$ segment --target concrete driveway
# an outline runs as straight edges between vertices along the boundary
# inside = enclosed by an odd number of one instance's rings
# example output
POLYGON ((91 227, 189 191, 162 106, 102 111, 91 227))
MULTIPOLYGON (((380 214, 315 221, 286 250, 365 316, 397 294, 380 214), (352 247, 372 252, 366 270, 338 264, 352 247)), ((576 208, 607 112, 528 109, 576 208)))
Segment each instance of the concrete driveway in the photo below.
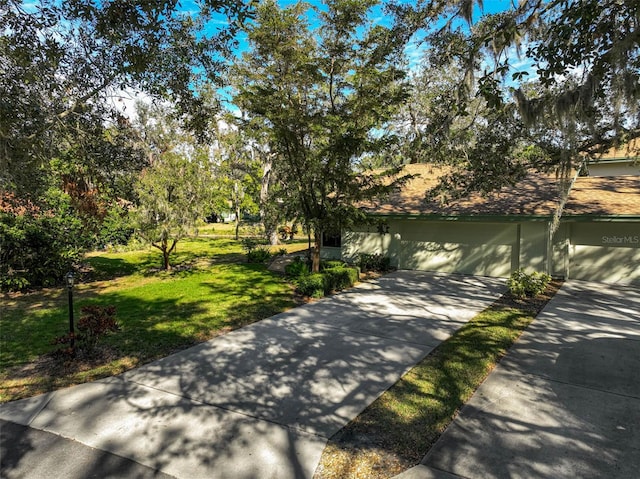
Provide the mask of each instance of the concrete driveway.
POLYGON ((505 280, 414 272, 396 272, 348 291, 264 320, 119 376, 0 406, 0 419, 12 422, 2 427, 2 478, 38 478, 123 477, 155 477, 159 473, 181 478, 311 478, 328 438, 338 431, 443 340, 505 291, 505 280))
POLYGON ((572 478, 621 478, 637 479, 640 475, 640 289, 636 286, 617 286, 576 281, 568 281, 483 384, 423 460, 421 465, 400 475, 398 479, 491 478, 572 478))

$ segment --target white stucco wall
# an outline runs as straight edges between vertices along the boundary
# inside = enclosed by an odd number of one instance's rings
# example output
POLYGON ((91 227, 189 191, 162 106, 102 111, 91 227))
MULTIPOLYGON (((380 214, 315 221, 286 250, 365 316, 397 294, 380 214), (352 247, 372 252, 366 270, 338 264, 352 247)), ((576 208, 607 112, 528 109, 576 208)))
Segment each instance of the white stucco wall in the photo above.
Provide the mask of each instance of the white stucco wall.
POLYGON ((492 276, 507 276, 511 273, 512 263, 517 264, 517 225, 495 223, 427 222, 404 222, 400 229, 400 252, 398 261, 400 269, 410 269, 492 276))
POLYGON ((523 222, 519 224, 519 239, 520 243, 519 254, 519 266, 528 272, 542 272, 547 270, 549 224, 545 221, 533 221, 529 222, 523 222))
POLYGON ((389 250, 391 242, 391 233, 381 234, 376 227, 370 226, 364 226, 352 231, 343 232, 342 237, 342 258, 346 261, 354 261, 357 255, 361 253, 372 254, 381 254, 385 256, 390 256, 389 250))
POLYGON ((481 226, 476 223, 468 223, 445 221, 389 220, 389 233, 381 234, 373 227, 364 227, 343 234, 342 258, 349 261, 359 253, 380 254, 390 257, 392 266, 402 269, 422 270, 496 276, 508 276, 512 268, 518 264, 518 230, 516 224, 492 223, 481 226))

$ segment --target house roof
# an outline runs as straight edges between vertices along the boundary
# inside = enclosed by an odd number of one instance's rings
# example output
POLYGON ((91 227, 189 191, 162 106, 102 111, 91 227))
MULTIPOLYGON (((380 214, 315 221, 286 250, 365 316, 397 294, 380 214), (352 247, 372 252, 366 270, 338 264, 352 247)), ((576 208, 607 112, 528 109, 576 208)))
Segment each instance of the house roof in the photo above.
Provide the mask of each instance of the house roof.
POLYGON ((611 148, 596 159, 596 161, 607 161, 624 160, 629 161, 640 157, 640 138, 635 138, 627 143, 616 148, 611 148))
MULTIPOLYGON (((453 201, 445 205, 440 204, 436 201, 425 201, 425 194, 437 184, 438 178, 448 170, 428 164, 405 165, 403 173, 418 176, 411 180, 399 191, 380 201, 363 204, 366 211, 373 214, 387 215, 418 216, 438 215, 445 216, 510 216, 553 217, 561 203, 563 193, 569 186, 567 180, 563 181, 553 175, 532 172, 525 178, 513 186, 503 188, 499 191, 485 196, 475 193, 466 198, 453 201)), ((563 210, 563 215, 576 216, 590 215, 607 216, 629 215, 640 216, 640 177, 627 176, 625 177, 579 177, 574 184, 563 210)))
POLYGON ((561 184, 554 175, 531 174, 514 186, 502 189, 486 196, 476 193, 466 198, 459 199, 443 205, 436 201, 425 201, 425 194, 438 183, 438 178, 445 174, 448 170, 427 164, 413 164, 404 166, 403 174, 418 175, 399 190, 382 201, 367 203, 364 207, 370 213, 389 215, 434 215, 457 216, 512 215, 550 216, 555 213, 561 197, 560 190, 561 184))
POLYGON ((640 176, 619 176, 617 177, 580 177, 576 179, 563 210, 563 216, 597 215, 602 216, 614 216, 625 215, 640 216, 640 176))

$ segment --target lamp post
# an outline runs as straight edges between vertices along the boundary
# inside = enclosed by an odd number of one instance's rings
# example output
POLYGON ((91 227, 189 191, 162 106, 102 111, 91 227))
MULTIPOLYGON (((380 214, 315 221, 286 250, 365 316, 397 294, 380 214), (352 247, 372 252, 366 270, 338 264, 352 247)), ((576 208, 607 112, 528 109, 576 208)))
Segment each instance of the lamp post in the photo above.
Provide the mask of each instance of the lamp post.
POLYGON ((71 344, 71 350, 75 352, 75 337, 74 326, 73 303, 73 294, 74 276, 73 272, 69 271, 65 276, 66 284, 68 291, 69 318, 69 328, 71 344))

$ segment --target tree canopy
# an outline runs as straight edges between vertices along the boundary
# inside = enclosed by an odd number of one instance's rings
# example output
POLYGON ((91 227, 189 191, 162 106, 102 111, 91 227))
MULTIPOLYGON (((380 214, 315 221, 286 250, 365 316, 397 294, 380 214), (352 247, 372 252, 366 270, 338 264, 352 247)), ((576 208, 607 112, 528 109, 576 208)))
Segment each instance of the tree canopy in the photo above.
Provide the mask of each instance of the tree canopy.
MULTIPOLYGON (((98 1, 94 0, 39 0, 35 2, 0 0, 0 182, 3 191, 12 190, 21 195, 36 196, 51 159, 65 155, 72 148, 80 161, 86 145, 109 141, 100 130, 106 125, 119 129, 127 122, 114 102, 122 91, 142 92, 155 98, 174 101, 178 113, 190 127, 205 134, 208 120, 215 110, 197 94, 199 85, 207 81, 219 85, 225 59, 235 42, 235 35, 241 24, 250 14, 249 1, 207 0, 196 3, 198 10, 185 14, 174 0, 134 2, 123 0, 98 1)), ((110 163, 114 155, 101 155, 105 169, 114 169, 118 166, 110 163)))
POLYGON ((170 256, 181 239, 196 232, 198 223, 208 212, 215 187, 210 155, 207 147, 197 144, 192 135, 184 131, 173 117, 169 108, 139 104, 139 129, 145 138, 146 148, 149 158, 149 165, 141 173, 135 185, 137 199, 133 214, 137 234, 163 254, 163 269, 170 269, 170 256))
POLYGON ((391 2, 387 8, 395 17, 394 33, 399 42, 417 41, 423 46, 429 67, 434 71, 454 65, 463 71, 447 97, 437 99, 440 107, 448 106, 445 125, 452 124, 452 116, 473 121, 482 129, 492 121, 484 115, 475 115, 474 103, 481 98, 494 120, 494 133, 487 139, 469 142, 478 145, 491 141, 495 146, 509 141, 514 147, 486 151, 490 156, 484 158, 472 149, 467 161, 459 161, 459 156, 452 154, 448 160, 457 166, 459 174, 449 179, 448 187, 455 189, 460 182, 463 193, 469 189, 492 189, 492 178, 516 179, 523 171, 519 166, 531 167, 552 166, 565 173, 580 166, 585 156, 596 156, 609 148, 640 136, 640 34, 638 30, 640 7, 634 0, 528 0, 516 3, 504 12, 482 15, 482 0, 444 0, 439 2, 419 1, 414 4, 391 2), (464 181, 465 176, 476 181, 464 181))
POLYGON ((391 188, 383 180, 385 175, 366 173, 358 164, 366 155, 380 151, 389 139, 381 128, 406 97, 405 74, 400 67, 401 47, 389 41, 389 30, 383 26, 369 24, 367 14, 377 1, 327 0, 317 12, 321 24, 313 30, 305 19, 306 5, 301 3, 282 9, 273 1, 264 2, 258 7, 256 20, 248 30, 249 48, 236 72, 245 81, 240 85, 236 101, 247 114, 264 122, 269 133, 269 147, 274 154, 273 171, 285 187, 282 200, 294 204, 306 226, 315 232, 314 270, 318 270, 322 234, 338 232, 365 218, 357 207, 358 201, 381 194, 391 188))

